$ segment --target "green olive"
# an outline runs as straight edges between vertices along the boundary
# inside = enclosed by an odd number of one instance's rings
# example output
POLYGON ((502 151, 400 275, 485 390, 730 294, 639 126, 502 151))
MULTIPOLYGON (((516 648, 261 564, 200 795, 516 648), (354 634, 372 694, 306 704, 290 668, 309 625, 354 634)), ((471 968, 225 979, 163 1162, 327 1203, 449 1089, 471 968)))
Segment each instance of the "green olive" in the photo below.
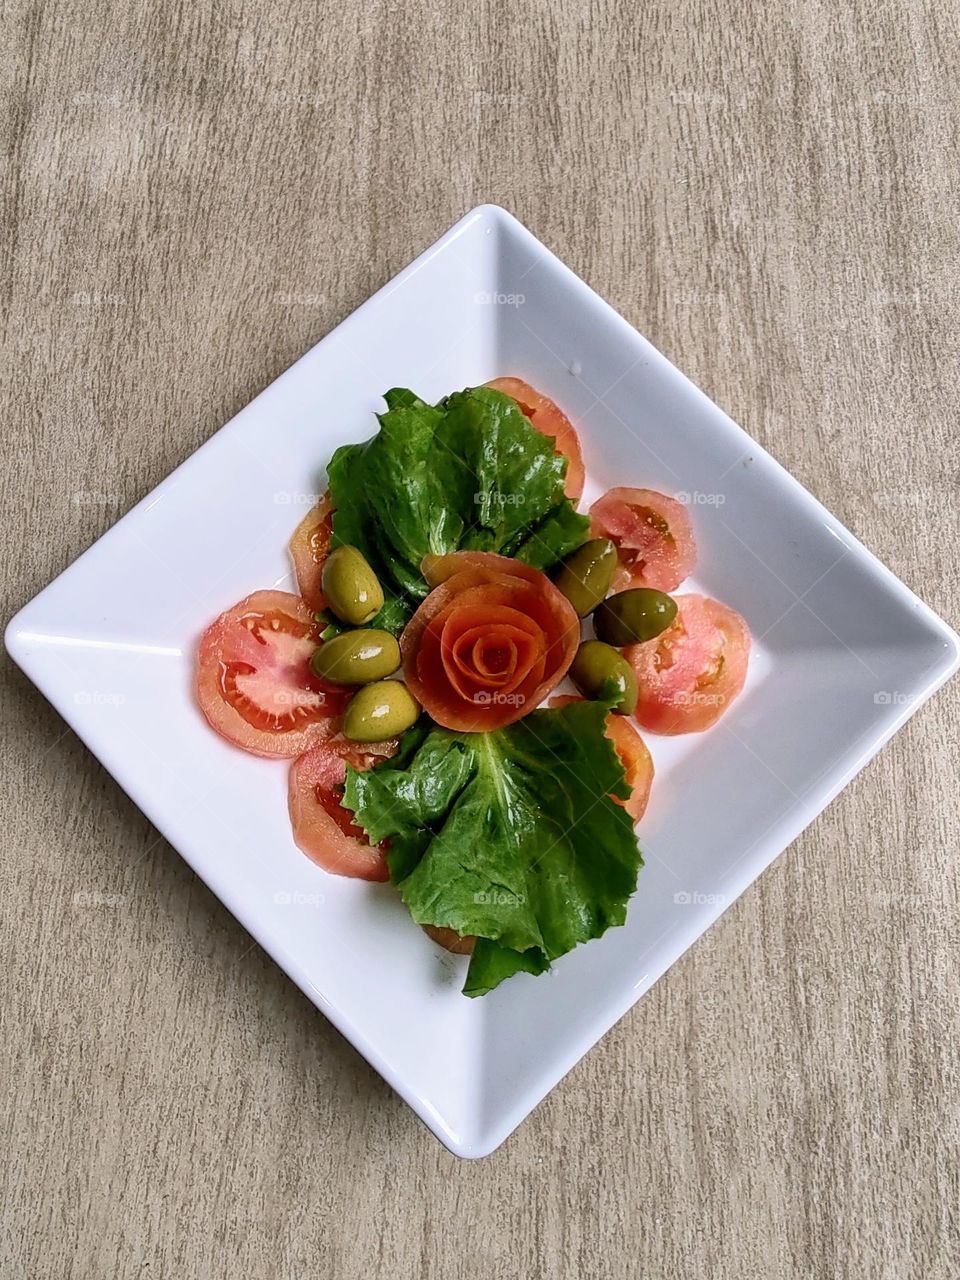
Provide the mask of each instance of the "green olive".
POLYGON ((583 617, 592 612, 604 598, 609 590, 617 563, 617 553, 614 544, 606 538, 596 538, 588 541, 565 558, 554 577, 555 585, 569 601, 579 616, 583 617))
POLYGON ((634 588, 619 593, 603 601, 594 614, 594 625, 597 636, 608 644, 619 647, 647 641, 661 634, 674 620, 677 610, 676 601, 662 592, 648 588, 634 588))
POLYGON ((621 714, 631 714, 636 708, 638 693, 636 676, 632 667, 618 650, 607 644, 596 640, 588 640, 580 645, 569 672, 574 683, 583 695, 590 699, 597 699, 618 692, 620 696, 613 709, 621 714))
POLYGON ((358 626, 370 621, 379 611, 384 602, 383 590, 375 574, 363 556, 355 547, 344 545, 334 549, 325 560, 321 576, 321 588, 329 607, 337 617, 351 625, 358 626))
POLYGON ((402 682, 394 680, 384 680, 361 687, 347 705, 344 713, 342 730, 344 737, 357 742, 379 742, 400 735, 415 723, 420 713, 420 706, 402 682))
POLYGON ((397 639, 388 632, 376 629, 359 629, 341 633, 322 644, 313 654, 311 665, 315 674, 323 680, 337 684, 360 685, 383 679, 397 670, 402 662, 397 639))

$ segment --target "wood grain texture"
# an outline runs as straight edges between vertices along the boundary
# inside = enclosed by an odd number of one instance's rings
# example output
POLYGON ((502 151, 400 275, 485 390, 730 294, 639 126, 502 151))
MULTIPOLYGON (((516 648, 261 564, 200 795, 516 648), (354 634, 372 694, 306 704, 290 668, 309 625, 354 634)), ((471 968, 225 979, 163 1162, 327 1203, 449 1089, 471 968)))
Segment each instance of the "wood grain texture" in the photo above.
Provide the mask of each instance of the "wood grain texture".
MULTIPOLYGON (((3 609, 8 617, 266 384, 468 208, 485 199, 508 206, 731 413, 934 608, 960 624, 958 555, 958 8, 947 0, 774 0, 762 5, 575 0, 295 5, 292 0, 13 0, 2 23, 4 404, 2 413, 3 609)), ((474 1164, 452 1158, 257 948, 6 659, 3 664, 2 1089, 0 1276, 17 1280, 135 1277, 423 1277, 955 1280, 960 1271, 958 989, 958 685, 947 687, 574 1072, 497 1154, 474 1164)))

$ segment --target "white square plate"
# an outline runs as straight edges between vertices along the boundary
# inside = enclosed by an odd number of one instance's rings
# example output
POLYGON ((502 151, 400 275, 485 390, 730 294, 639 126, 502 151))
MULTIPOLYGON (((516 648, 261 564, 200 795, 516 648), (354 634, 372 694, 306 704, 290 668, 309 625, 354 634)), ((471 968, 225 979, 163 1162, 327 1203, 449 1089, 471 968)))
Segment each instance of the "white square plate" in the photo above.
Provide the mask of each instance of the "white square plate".
POLYGON ((958 638, 741 430, 509 214, 487 205, 474 210, 262 393, 14 618, 5 639, 12 656, 152 821, 268 952, 455 1153, 476 1157, 491 1152, 575 1063, 819 812, 958 663, 958 638), (544 978, 516 977, 481 1000, 459 994, 465 961, 443 954, 415 927, 392 889, 329 876, 297 852, 285 809, 287 764, 247 757, 209 731, 191 697, 198 635, 215 615, 257 587, 293 585, 285 544, 311 496, 325 489, 323 469, 336 446, 373 435, 382 391, 402 384, 429 400, 502 374, 518 374, 557 400, 580 430, 590 482, 584 500, 617 483, 689 494, 702 558, 692 587, 718 597, 744 614, 757 641, 746 691, 713 731, 683 739, 650 739, 658 774, 640 838, 646 859, 626 925, 566 956, 544 978))

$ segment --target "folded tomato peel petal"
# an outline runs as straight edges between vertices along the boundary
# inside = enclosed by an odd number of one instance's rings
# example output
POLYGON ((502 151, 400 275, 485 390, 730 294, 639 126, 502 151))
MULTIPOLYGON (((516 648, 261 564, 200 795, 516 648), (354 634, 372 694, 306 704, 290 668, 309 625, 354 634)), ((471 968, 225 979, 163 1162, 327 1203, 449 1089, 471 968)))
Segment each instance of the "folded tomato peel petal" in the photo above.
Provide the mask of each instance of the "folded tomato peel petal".
POLYGON ((421 569, 433 589, 406 628, 400 640, 405 679, 412 693, 440 726, 463 732, 478 732, 500 728, 515 721, 537 706, 563 678, 575 655, 580 637, 580 621, 571 605, 543 573, 509 557, 485 552, 457 552, 446 555, 425 557, 421 569), (486 655, 497 651, 506 659, 498 671, 489 668, 486 655))

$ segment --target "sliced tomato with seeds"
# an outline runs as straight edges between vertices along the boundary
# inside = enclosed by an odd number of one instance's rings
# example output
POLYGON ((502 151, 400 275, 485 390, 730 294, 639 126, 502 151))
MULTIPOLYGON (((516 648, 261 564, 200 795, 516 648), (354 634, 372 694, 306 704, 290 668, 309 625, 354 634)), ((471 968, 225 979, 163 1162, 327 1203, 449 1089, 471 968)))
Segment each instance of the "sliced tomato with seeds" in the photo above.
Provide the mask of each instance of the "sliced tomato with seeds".
POLYGON ((593 536, 609 538, 617 548, 619 567, 615 574, 613 588, 617 592, 632 587, 647 587, 670 593, 691 573, 696 561, 696 545, 687 507, 676 500, 656 491, 614 486, 590 507, 593 536))
POLYGON ((325 494, 316 505, 309 510, 298 525, 292 536, 289 546, 300 596, 317 612, 327 607, 321 587, 321 578, 323 565, 328 553, 332 532, 332 518, 334 509, 329 494, 325 494))
MULTIPOLYGON (((616 750, 624 769, 626 782, 631 789, 630 797, 625 800, 613 796, 614 802, 624 807, 636 824, 643 815, 647 806, 654 776, 654 764, 648 748, 627 717, 612 712, 607 715, 605 722, 605 732, 616 750)), ((550 699, 550 708, 558 708, 584 699, 574 696, 562 695, 550 699)))
POLYGON ((347 764, 364 771, 397 750, 398 740, 374 744, 360 744, 336 737, 323 740, 293 762, 289 777, 288 802, 295 843, 311 860, 330 873, 380 882, 390 879, 385 855, 387 842, 372 846, 351 812, 342 803, 347 764))
POLYGON ((693 594, 675 596, 678 612, 673 624, 655 639, 623 649, 624 655, 632 664, 638 680, 638 701, 635 714, 640 726, 658 734, 674 735, 705 730, 715 723, 741 691, 747 674, 751 641, 750 632, 743 618, 729 607, 709 597, 693 594))
POLYGON ((210 726, 229 741, 255 755, 293 757, 305 751, 313 742, 334 732, 351 691, 320 682, 310 670, 310 660, 320 641, 313 610, 298 596, 283 591, 265 590, 252 594, 221 615, 203 634, 198 652, 197 694, 200 707, 210 726))
POLYGON ((565 482, 565 495, 576 503, 582 494, 585 477, 585 473, 581 447, 577 433, 571 422, 554 401, 537 391, 523 380, 513 377, 500 377, 489 382, 485 385, 514 399, 533 427, 544 435, 554 438, 555 450, 566 458, 568 464, 565 482))

